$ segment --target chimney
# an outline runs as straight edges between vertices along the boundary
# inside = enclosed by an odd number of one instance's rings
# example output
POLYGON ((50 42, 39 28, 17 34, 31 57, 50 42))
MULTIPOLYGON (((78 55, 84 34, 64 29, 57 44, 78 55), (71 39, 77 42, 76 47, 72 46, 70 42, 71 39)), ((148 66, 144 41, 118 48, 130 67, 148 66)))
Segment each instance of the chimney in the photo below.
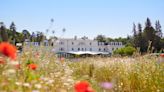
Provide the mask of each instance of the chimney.
POLYGON ((77 36, 74 36, 74 40, 77 40, 77 36))

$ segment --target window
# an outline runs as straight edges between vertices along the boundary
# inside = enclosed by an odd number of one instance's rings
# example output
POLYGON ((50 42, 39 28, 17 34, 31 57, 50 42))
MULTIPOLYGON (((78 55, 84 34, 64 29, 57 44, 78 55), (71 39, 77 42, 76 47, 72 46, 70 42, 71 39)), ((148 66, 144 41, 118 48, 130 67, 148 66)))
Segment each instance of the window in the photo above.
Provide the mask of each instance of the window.
POLYGON ((74 48, 72 48, 72 51, 74 51, 74 48))
POLYGON ((72 45, 74 45, 74 42, 72 42, 72 45))
POLYGON ((104 50, 105 51, 106 51, 105 47, 104 50))
POLYGON ((86 52, 86 47, 85 50, 86 52))
POLYGON ((54 43, 51 43, 51 46, 54 46, 54 43))
POLYGON ((115 48, 112 48, 112 52, 114 49, 115 48))
POLYGON ((58 49, 61 51, 62 51, 65 49, 63 48, 58 49))
POLYGON ((92 45, 91 41, 90 44, 91 45, 92 45))
POLYGON ((80 48, 78 48, 78 51, 80 51, 80 48))
POLYGON ((101 48, 99 48, 99 51, 101 51, 101 48))
POLYGON ((92 48, 90 48, 90 51, 92 51, 92 48))

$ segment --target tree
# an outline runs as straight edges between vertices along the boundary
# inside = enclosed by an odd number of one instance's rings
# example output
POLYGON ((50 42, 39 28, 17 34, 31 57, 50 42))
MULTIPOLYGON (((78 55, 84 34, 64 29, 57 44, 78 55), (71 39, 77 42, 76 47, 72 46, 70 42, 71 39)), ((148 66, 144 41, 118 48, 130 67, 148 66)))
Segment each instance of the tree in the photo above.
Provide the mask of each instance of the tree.
POLYGON ((160 37, 161 38, 162 38, 162 34, 163 36, 161 26, 159 21, 160 20, 156 21, 155 25, 156 35, 160 37))
POLYGON ((152 27, 151 22, 149 18, 147 18, 145 25, 146 28, 151 28, 152 27))
POLYGON ((155 29, 151 26, 151 22, 149 18, 147 18, 147 20, 145 24, 145 27, 143 35, 144 35, 145 43, 146 48, 148 48, 148 46, 149 46, 151 50, 154 44, 155 33, 155 29), (151 42, 151 44, 148 43, 151 42))
POLYGON ((133 28, 132 33, 133 31, 133 36, 136 37, 137 36, 136 27, 135 23, 133 23, 133 28))
POLYGON ((109 37, 107 39, 106 37, 106 42, 111 42, 115 40, 109 37))
POLYGON ((138 47, 138 41, 137 37, 138 39, 137 35, 136 26, 133 22, 133 31, 132 29, 133 35, 133 43, 134 47, 138 47))
POLYGON ((39 42, 39 46, 42 41, 43 43, 44 38, 45 38, 43 33, 38 31, 36 35, 36 41, 39 42))
POLYGON ((30 32, 28 30, 24 29, 25 30, 22 30, 23 37, 23 41, 25 41, 25 39, 30 39, 30 32))
POLYGON ((160 51, 160 50, 162 46, 161 37, 162 39, 162 33, 161 26, 159 21, 160 20, 156 21, 155 26, 155 31, 154 44, 153 44, 155 48, 156 51, 160 51))
POLYGON ((137 42, 139 49, 140 47, 140 52, 145 52, 147 50, 145 44, 145 40, 142 33, 142 26, 139 22, 138 25, 138 30, 137 41, 139 42, 137 42))
POLYGON ((8 41, 8 35, 6 29, 6 28, 3 22, 1 22, 0 25, 0 36, 2 41, 8 41))
POLYGON ((15 37, 16 39, 16 27, 13 21, 10 26, 10 30, 12 31, 12 37, 13 43, 14 45, 16 41, 15 37))
POLYGON ((94 39, 100 42, 105 42, 106 41, 106 37, 103 35, 96 35, 98 36, 94 39))
POLYGON ((145 27, 143 35, 144 35, 145 43, 146 48, 147 48, 152 51, 154 52, 155 51, 159 51, 161 48, 160 40, 160 38, 161 40, 160 35, 156 35, 161 31, 161 27, 159 22, 157 21, 155 25, 155 29, 152 27, 151 22, 149 18, 147 18, 147 20, 145 24, 146 24, 145 27), (149 44, 150 43, 152 44, 149 44))
POLYGON ((35 42, 35 39, 36 35, 33 31, 31 37, 30 35, 30 40, 31 42, 35 42))

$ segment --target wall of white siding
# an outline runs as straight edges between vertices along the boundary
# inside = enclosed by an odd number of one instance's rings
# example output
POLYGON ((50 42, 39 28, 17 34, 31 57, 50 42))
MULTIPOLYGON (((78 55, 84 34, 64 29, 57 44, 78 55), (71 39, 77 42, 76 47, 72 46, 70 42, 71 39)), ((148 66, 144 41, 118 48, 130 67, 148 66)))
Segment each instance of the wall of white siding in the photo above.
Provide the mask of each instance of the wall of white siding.
POLYGON ((122 42, 110 42, 109 45, 105 45, 103 42, 99 42, 95 40, 91 40, 87 39, 83 40, 84 39, 75 39, 77 40, 73 39, 60 39, 54 42, 55 46, 54 44, 55 52, 63 52, 76 51, 74 52, 81 51, 87 51, 102 52, 107 52, 111 53, 115 50, 119 48, 125 47, 122 45, 122 42))

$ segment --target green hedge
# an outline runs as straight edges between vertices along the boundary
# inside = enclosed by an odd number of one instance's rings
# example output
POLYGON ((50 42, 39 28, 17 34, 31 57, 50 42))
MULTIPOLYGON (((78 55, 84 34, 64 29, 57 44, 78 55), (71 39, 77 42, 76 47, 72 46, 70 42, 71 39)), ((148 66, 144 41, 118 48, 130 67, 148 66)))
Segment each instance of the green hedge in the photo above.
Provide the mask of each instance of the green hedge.
POLYGON ((126 46, 128 47, 121 48, 114 51, 115 56, 117 54, 118 54, 122 56, 128 56, 126 55, 130 56, 134 54, 133 53, 137 50, 135 48, 131 46, 126 46))

